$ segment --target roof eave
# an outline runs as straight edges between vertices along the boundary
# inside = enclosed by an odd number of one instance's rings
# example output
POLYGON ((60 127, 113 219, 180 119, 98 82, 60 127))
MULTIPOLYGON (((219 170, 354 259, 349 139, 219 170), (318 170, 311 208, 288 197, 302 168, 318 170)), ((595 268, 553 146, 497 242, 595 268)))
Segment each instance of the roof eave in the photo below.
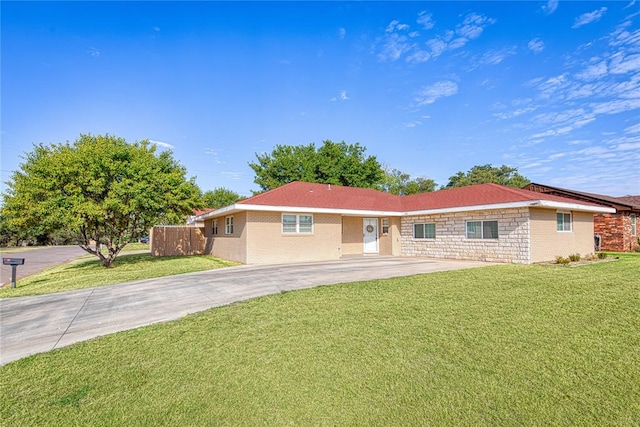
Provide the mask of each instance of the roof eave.
POLYGON ((561 209, 575 211, 598 213, 616 213, 615 209, 610 207, 544 200, 523 201, 477 205, 463 206, 400 212, 396 211, 350 209, 325 208, 313 207, 237 204, 232 205, 195 217, 195 221, 202 221, 214 217, 231 214, 242 211, 299 212, 337 214, 348 216, 407 216, 465 212, 483 210, 526 208, 536 207, 550 209, 561 209))
POLYGON ((236 212, 245 211, 289 212, 295 212, 337 214, 348 216, 361 216, 365 215, 376 216, 401 216, 403 213, 396 211, 374 210, 347 209, 314 207, 294 206, 260 205, 241 204, 236 204, 204 214, 196 218, 202 220, 223 215, 228 215, 236 212))
POLYGON ((607 207, 585 205, 577 203, 569 203, 545 200, 534 200, 530 201, 524 201, 501 203, 452 207, 447 208, 429 209, 404 212, 404 216, 437 214, 465 212, 483 210, 507 209, 539 207, 539 208, 558 209, 587 212, 600 213, 614 213, 616 209, 607 207))

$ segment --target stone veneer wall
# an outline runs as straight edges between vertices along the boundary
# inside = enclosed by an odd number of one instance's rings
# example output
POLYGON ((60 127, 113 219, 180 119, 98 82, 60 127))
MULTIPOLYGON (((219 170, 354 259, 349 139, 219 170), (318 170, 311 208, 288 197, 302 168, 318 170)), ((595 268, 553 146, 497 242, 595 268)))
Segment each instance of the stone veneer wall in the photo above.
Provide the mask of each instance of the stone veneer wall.
POLYGON ((481 211, 475 211, 445 214, 423 215, 402 218, 401 226, 402 256, 422 256, 427 257, 527 264, 531 262, 529 212, 527 208, 481 211), (498 220, 499 234, 498 239, 466 239, 466 221, 498 220), (413 227, 414 223, 436 223, 436 239, 413 239, 413 227))

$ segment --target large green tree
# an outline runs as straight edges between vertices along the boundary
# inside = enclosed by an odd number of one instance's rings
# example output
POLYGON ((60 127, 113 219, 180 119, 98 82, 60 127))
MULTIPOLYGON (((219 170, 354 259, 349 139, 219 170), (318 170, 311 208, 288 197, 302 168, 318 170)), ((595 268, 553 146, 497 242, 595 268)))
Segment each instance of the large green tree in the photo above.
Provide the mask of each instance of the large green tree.
POLYGON ((519 174, 516 168, 512 168, 505 165, 497 167, 488 164, 486 165, 479 165, 472 167, 469 171, 465 172, 460 171, 455 175, 451 176, 448 183, 442 188, 452 188, 485 183, 494 183, 512 187, 521 188, 530 183, 529 179, 519 174))
POLYGON ((401 171, 396 169, 386 170, 384 181, 379 188, 383 191, 398 195, 407 195, 435 191, 437 186, 436 182, 432 179, 421 177, 411 178, 410 174, 401 171))
POLYGON ((186 169, 177 162, 170 151, 156 152, 156 146, 146 140, 130 143, 115 136, 82 134, 73 144, 34 145, 34 150, 26 154, 19 170, 13 173, 4 196, 3 212, 12 227, 23 230, 37 229, 47 233, 63 230, 73 231, 81 248, 99 258, 105 267, 110 267, 124 246, 147 232, 155 224, 181 223, 198 203, 200 192, 193 179, 186 179, 186 169))
POLYGON ((255 172, 254 182, 260 186, 261 191, 269 190, 294 181, 315 182, 355 187, 372 188, 379 186, 384 180, 385 173, 375 156, 365 156, 366 149, 358 143, 350 144, 343 142, 336 143, 326 139, 321 147, 316 148, 315 144, 293 146, 283 145, 277 145, 271 153, 256 154, 257 161, 248 164, 255 172))
POLYGON ((213 208, 218 209, 227 206, 245 198, 231 190, 222 187, 218 188, 204 192, 201 199, 201 207, 206 208, 213 208))

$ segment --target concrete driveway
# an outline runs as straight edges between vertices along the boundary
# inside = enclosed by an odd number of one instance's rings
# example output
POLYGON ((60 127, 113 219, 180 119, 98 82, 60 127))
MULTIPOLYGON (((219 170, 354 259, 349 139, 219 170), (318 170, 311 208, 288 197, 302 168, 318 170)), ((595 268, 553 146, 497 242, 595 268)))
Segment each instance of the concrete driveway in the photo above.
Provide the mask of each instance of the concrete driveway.
POLYGON ((0 299, 0 364, 5 364, 29 355, 51 350, 104 335, 150 324, 178 319, 188 314, 260 296, 298 289, 363 280, 378 279, 485 266, 491 264, 481 262, 425 259, 424 258, 380 257, 350 257, 337 261, 284 265, 240 266, 133 282, 109 286, 63 292, 40 296, 0 299))

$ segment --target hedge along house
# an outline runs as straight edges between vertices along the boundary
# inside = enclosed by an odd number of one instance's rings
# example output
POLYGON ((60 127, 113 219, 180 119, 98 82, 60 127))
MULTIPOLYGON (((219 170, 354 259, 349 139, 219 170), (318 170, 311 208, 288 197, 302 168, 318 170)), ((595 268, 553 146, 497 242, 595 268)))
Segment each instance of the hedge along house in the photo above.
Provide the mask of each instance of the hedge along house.
POLYGON ((248 264, 282 263, 332 260, 351 255, 374 255, 411 256, 517 263, 528 263, 552 260, 558 255, 567 256, 574 253, 587 254, 593 252, 593 213, 612 213, 615 209, 561 197, 491 184, 485 184, 407 196, 398 196, 376 190, 300 182, 294 182, 197 217, 196 221, 205 224, 206 252, 215 256, 248 264))
POLYGON ((638 229, 640 213, 640 195, 616 197, 592 193, 588 193, 535 183, 528 184, 524 189, 542 193, 555 195, 585 202, 595 203, 614 208, 616 212, 610 213, 594 213, 594 232, 598 237, 600 250, 622 252, 635 250, 640 244, 638 240, 640 234, 638 229))

